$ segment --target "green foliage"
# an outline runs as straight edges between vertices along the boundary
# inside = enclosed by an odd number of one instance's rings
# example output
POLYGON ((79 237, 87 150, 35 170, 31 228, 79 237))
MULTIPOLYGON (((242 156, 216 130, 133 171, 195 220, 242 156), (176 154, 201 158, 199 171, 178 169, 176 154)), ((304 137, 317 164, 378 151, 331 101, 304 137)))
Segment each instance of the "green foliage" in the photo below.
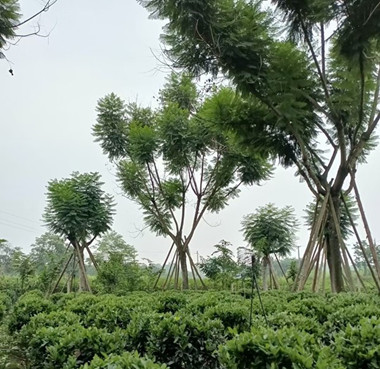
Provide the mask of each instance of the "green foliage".
POLYGON ((295 239, 295 230, 297 227, 297 222, 294 215, 294 209, 290 206, 280 209, 274 206, 274 204, 268 204, 267 206, 261 207, 254 213, 246 216, 242 222, 244 238, 252 247, 255 251, 264 256, 268 256, 273 253, 276 253, 283 256, 287 255, 294 245, 295 239))
POLYGON ((234 280, 236 275, 240 269, 237 263, 233 258, 233 254, 229 247, 233 246, 228 242, 223 240, 218 244, 213 247, 217 249, 212 254, 212 256, 202 261, 200 268, 206 277, 216 282, 221 282, 222 288, 224 289, 230 285, 234 280))
POLYGON ((304 369, 309 368, 337 368, 344 369, 337 359, 331 361, 331 354, 327 353, 327 347, 321 350, 322 355, 316 355, 319 350, 316 346, 317 342, 311 335, 299 331, 293 327, 274 330, 269 328, 259 327, 255 327, 249 332, 243 333, 235 337, 220 348, 220 359, 225 368, 231 369, 246 368, 262 368, 266 367, 275 369, 286 368, 293 369, 300 368, 304 369), (328 356, 328 361, 323 357, 328 356))
POLYGON ((114 206, 112 197, 104 193, 101 188, 102 184, 99 173, 91 173, 81 174, 76 172, 72 174, 71 178, 60 180, 53 180, 48 183, 47 204, 44 215, 44 219, 50 230, 57 234, 67 237, 72 242, 77 241, 83 241, 89 238, 91 239, 109 230, 112 222, 113 208, 114 206))
POLYGON ((4 58, 4 54, 2 53, 2 49, 6 46, 8 41, 12 39, 16 36, 16 29, 15 27, 19 21, 20 17, 20 10, 19 6, 18 1, 14 0, 2 0, 0 7, 0 59, 4 58))
POLYGON ((77 324, 70 325, 61 325, 57 327, 43 327, 37 330, 29 344, 27 352, 32 368, 38 368, 42 367, 51 369, 64 366, 67 362, 77 368, 81 365, 89 362, 97 355, 108 354, 113 353, 117 354, 123 352, 124 335, 121 331, 116 330, 111 333, 106 332, 105 330, 94 327, 85 328, 77 324))
MULTIPOLYGON (((215 126, 213 119, 208 119, 198 113, 201 109, 202 103, 195 84, 189 73, 176 74, 172 73, 159 95, 159 107, 154 110, 131 104, 127 105, 112 93, 99 101, 97 121, 93 128, 93 134, 111 161, 115 159, 118 170, 117 175, 122 188, 127 196, 141 207, 146 225, 156 234, 170 237, 179 251, 188 246, 183 243, 189 243, 202 217, 205 212, 218 212, 224 208, 230 200, 237 196, 241 185, 246 184, 252 185, 269 177, 271 168, 266 155, 257 152, 253 146, 249 153, 238 149, 235 142, 226 134, 222 134, 215 126), (188 235, 187 242, 183 238, 184 234, 188 235), (191 221, 187 221, 185 217, 190 217, 191 221)), ((187 275, 186 271, 182 271, 184 279, 187 275)))
POLYGON ((225 328, 236 328, 238 332, 246 331, 249 327, 249 310, 248 305, 245 305, 237 303, 220 303, 215 306, 207 308, 204 314, 205 317, 212 320, 216 319, 220 320, 225 328))
POLYGON ((223 342, 224 337, 222 324, 218 321, 195 318, 187 316, 174 314, 176 315, 165 315, 162 320, 151 326, 151 334, 148 349, 148 354, 153 356, 157 362, 167 363, 170 368, 182 369, 187 369, 218 368, 218 360, 216 352, 218 345, 223 342))
POLYGON ((378 316, 371 318, 363 318, 358 325, 354 326, 350 324, 346 327, 345 331, 341 332, 336 336, 335 343, 335 349, 339 358, 341 358, 347 369, 362 368, 373 369, 378 368, 380 360, 380 321, 378 316))
POLYGON ((132 368, 137 369, 164 369, 168 367, 163 364, 156 364, 152 361, 148 359, 144 358, 140 358, 137 354, 133 354, 128 352, 126 352, 121 355, 113 355, 107 356, 103 359, 97 356, 89 363, 91 364, 86 364, 80 369, 107 369, 111 368, 116 369, 128 369, 132 368))
POLYGON ((98 261, 102 261, 109 260, 111 254, 117 254, 122 255, 124 262, 135 262, 137 256, 137 252, 135 248, 124 241, 123 236, 114 231, 110 231, 103 235, 99 242, 95 246, 97 250, 93 252, 98 261))
POLYGON ((323 296, 305 292, 270 291, 262 294, 262 299, 267 316, 268 325, 262 314, 261 306, 256 294, 253 299, 252 310, 253 314, 252 329, 248 325, 251 303, 240 295, 224 292, 187 292, 167 291, 163 293, 131 293, 126 296, 81 294, 53 295, 47 306, 40 292, 35 291, 24 295, 15 305, 7 323, 16 315, 25 322, 20 329, 12 330, 12 336, 6 339, 18 348, 19 362, 27 362, 29 368, 90 368, 94 365, 118 367, 130 362, 137 367, 141 365, 166 365, 170 368, 213 368, 218 369, 237 368, 314 368, 321 369, 340 368, 375 368, 379 358, 379 326, 378 312, 379 296, 370 294, 344 294, 323 296), (137 356, 132 357, 128 353, 136 351, 147 358, 141 361, 137 356))
POLYGON ((9 318, 8 324, 8 328, 10 333, 14 333, 20 330, 23 326, 29 322, 32 317, 40 313, 45 312, 49 312, 55 309, 53 304, 48 300, 44 298, 42 294, 38 291, 33 291, 22 295, 14 306, 9 318))

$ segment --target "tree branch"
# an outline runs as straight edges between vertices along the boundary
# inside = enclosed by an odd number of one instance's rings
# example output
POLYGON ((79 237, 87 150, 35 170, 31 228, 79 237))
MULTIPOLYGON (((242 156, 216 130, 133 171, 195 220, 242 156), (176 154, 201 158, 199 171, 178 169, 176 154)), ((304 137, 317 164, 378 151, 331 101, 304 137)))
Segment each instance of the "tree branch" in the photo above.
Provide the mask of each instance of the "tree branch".
POLYGON ((35 18, 44 12, 48 11, 58 0, 52 0, 54 1, 48 0, 44 7, 39 11, 25 20, 17 24, 12 26, 11 28, 17 28, 27 23, 35 18))

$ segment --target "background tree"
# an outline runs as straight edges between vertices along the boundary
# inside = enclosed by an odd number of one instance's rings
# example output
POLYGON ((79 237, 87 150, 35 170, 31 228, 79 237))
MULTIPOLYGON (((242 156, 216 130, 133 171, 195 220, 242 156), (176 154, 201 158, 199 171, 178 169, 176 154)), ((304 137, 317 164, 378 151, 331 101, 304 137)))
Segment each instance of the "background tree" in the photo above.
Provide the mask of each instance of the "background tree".
POLYGON ((111 255, 116 254, 120 255, 124 262, 136 262, 137 254, 136 249, 132 246, 126 243, 123 236, 112 230, 102 236, 95 246, 94 256, 101 262, 106 261, 110 259, 111 255))
POLYGON ((189 245, 205 212, 218 212, 226 206, 229 200, 237 195, 241 185, 256 183, 268 177, 271 169, 265 158, 252 150, 248 153, 237 149, 232 137, 220 134, 213 121, 201 119, 196 113, 202 104, 196 87, 189 76, 172 74, 164 88, 159 95, 160 106, 155 110, 139 107, 135 104, 127 105, 113 93, 99 100, 97 110, 98 114, 97 121, 93 128, 94 136, 110 159, 117 164, 119 180, 124 191, 128 197, 139 204, 144 214, 144 221, 149 228, 158 235, 169 236, 175 246, 177 260, 181 267, 183 288, 188 288, 188 270, 187 261, 189 257, 192 269, 196 268, 190 256, 189 245))
POLYGON ((267 274, 269 268, 269 276, 272 276, 275 286, 278 287, 278 285, 274 275, 274 271, 271 259, 271 255, 275 254, 279 256, 288 256, 295 244, 295 232, 297 228, 297 222, 294 213, 294 209, 288 206, 283 208, 278 208, 271 204, 258 208, 256 212, 245 216, 242 222, 244 239, 245 239, 262 260, 263 280, 263 289, 267 290, 268 287, 267 274))
POLYGON ((235 260, 232 250, 230 249, 232 245, 229 241, 221 240, 218 244, 214 245, 215 251, 211 255, 201 262, 200 267, 201 271, 204 273, 206 277, 216 282, 221 282, 222 290, 230 286, 239 271, 239 266, 235 260))
MULTIPOLYGON (((317 199, 327 201, 326 211, 327 219, 325 226, 330 236, 326 244, 332 291, 340 292, 344 285, 342 266, 341 242, 335 219, 339 217, 342 192, 349 193, 355 186, 356 167, 364 161, 368 153, 374 146, 374 132, 380 120, 379 101, 380 79, 379 25, 380 9, 376 0, 352 0, 341 2, 329 0, 307 0, 303 1, 271 0, 278 10, 275 14, 265 1, 199 0, 142 0, 142 4, 151 11, 153 18, 168 19, 163 39, 168 46, 166 53, 175 67, 184 68, 198 76, 204 73, 223 74, 236 86, 237 90, 225 90, 211 99, 205 112, 205 118, 214 119, 223 128, 237 132, 241 146, 247 150, 252 146, 269 150, 286 166, 292 165, 317 199)), ((376 268, 380 280, 380 267, 376 268)))
POLYGON ((92 256, 89 247, 97 237, 108 231, 112 223, 112 216, 114 212, 114 205, 112 197, 104 192, 101 188, 102 184, 99 173, 86 173, 82 174, 75 172, 70 178, 59 180, 53 180, 48 183, 47 204, 43 217, 49 229, 53 232, 64 237, 69 241, 73 248, 78 261, 80 274, 80 288, 84 291, 89 291, 90 287, 84 262, 84 249, 92 256))
MULTIPOLYGON (((354 253, 353 254, 356 265, 359 269, 363 270, 365 275, 369 274, 368 273, 368 266, 364 256, 361 248, 358 242, 357 242, 353 245, 353 249, 354 253)), ((365 253, 372 267, 374 267, 374 263, 370 248, 367 241, 366 240, 362 240, 361 242, 363 247, 364 247, 365 253)), ((380 258, 380 245, 375 244, 375 247, 378 258, 380 258)))

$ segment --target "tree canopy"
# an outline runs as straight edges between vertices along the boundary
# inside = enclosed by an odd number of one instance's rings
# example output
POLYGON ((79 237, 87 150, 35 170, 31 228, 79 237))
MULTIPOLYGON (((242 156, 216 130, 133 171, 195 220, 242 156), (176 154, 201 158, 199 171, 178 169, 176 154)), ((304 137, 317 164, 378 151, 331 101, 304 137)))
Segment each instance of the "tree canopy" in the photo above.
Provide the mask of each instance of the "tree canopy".
POLYGON ((340 242, 333 214, 339 213, 342 191, 349 194, 354 186, 357 166, 364 161, 370 150, 375 146, 374 131, 380 120, 379 102, 380 80, 379 24, 380 8, 376 0, 356 0, 340 2, 329 0, 274 0, 270 3, 277 8, 268 7, 268 2, 237 0, 184 0, 179 3, 173 0, 145 0, 140 2, 150 11, 152 17, 168 20, 162 38, 166 45, 166 53, 175 67, 183 68, 198 76, 207 73, 224 75, 232 82, 233 88, 223 90, 211 98, 204 117, 210 119, 224 117, 216 120, 221 128, 237 134, 239 144, 246 150, 253 146, 267 150, 285 166, 294 166, 299 176, 307 185, 317 199, 328 198, 326 230, 331 235, 327 247, 332 290, 338 292, 343 289, 342 259, 340 242))
POLYGON ((272 274, 273 272, 270 256, 274 254, 281 256, 288 256, 295 245, 295 234, 298 224, 294 214, 294 209, 289 206, 282 208, 278 208, 273 204, 269 204, 258 208, 255 212, 244 217, 242 224, 242 229, 245 241, 251 246, 253 250, 263 261, 264 289, 267 289, 266 280, 266 268, 269 267, 272 274))
POLYGON ((114 207, 113 198, 104 192, 101 188, 103 184, 98 173, 87 173, 81 174, 75 171, 70 178, 59 180, 55 179, 49 182, 47 196, 47 205, 43 217, 48 228, 53 232, 66 238, 74 248, 76 257, 78 257, 81 287, 84 290, 89 290, 90 288, 85 270, 84 259, 84 250, 86 249, 91 255, 89 247, 96 238, 110 229, 114 212, 114 207))
POLYGON ((251 185, 270 177, 271 167, 265 156, 252 149, 248 152, 237 147, 233 134, 227 135, 220 133, 213 120, 206 119, 199 113, 203 108, 199 93, 189 74, 172 74, 159 95, 159 107, 155 109, 141 107, 136 104, 127 104, 113 93, 99 100, 97 109, 98 115, 93 131, 95 137, 110 160, 116 163, 118 171, 117 175, 122 188, 128 197, 139 204, 143 212, 146 225, 156 234, 169 236, 176 247, 181 263, 183 283, 186 289, 187 283, 186 257, 189 244, 200 221, 206 212, 218 212, 226 206, 229 200, 238 195, 239 187, 244 184, 251 185))

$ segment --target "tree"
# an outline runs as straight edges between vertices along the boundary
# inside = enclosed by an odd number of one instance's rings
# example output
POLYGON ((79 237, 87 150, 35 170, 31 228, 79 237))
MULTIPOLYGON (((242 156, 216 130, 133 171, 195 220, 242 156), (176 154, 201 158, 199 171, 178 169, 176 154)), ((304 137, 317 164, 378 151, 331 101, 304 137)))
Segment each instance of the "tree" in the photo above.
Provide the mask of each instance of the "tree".
POLYGON ((263 274, 263 289, 267 290, 268 286, 267 281, 267 271, 269 268, 269 275, 273 277, 273 282, 277 285, 270 256, 274 254, 281 256, 287 256, 295 244, 295 232, 297 228, 297 222, 294 213, 294 209, 288 206, 283 208, 276 208, 273 204, 269 204, 258 208, 255 213, 245 216, 242 222, 243 229, 243 234, 245 239, 256 253, 262 258, 263 274))
POLYGON ((112 254, 116 254, 120 255, 124 262, 136 262, 137 254, 136 249, 132 246, 126 243, 122 236, 115 231, 111 230, 104 235, 99 241, 96 245, 96 250, 94 253, 95 257, 100 261, 105 261, 109 260, 112 254))
POLYGON ((96 238, 109 230, 112 223, 112 218, 114 211, 114 205, 112 197, 104 192, 101 188, 102 184, 99 173, 87 173, 81 174, 75 171, 70 178, 59 180, 55 179, 49 182, 47 196, 47 205, 43 216, 47 226, 53 232, 60 236, 64 237, 69 241, 73 248, 78 261, 80 274, 80 288, 84 291, 89 291, 90 287, 84 262, 84 249, 92 256, 89 247, 96 238))
POLYGON ((65 256, 66 251, 67 247, 65 244, 65 240, 59 235, 47 232, 36 238, 35 241, 31 246, 30 257, 31 261, 35 266, 37 272, 41 272, 46 269, 55 269, 58 265, 62 263, 65 256))
POLYGON ((182 272, 182 284, 184 289, 188 289, 188 271, 187 262, 189 258, 192 270, 196 267, 189 254, 189 245, 202 218, 206 212, 218 212, 226 206, 229 200, 237 195, 241 185, 257 183, 270 175, 270 166, 262 155, 255 153, 253 148, 249 153, 237 149, 232 136, 223 135, 215 128, 212 120, 201 119, 197 113, 202 104, 199 98, 199 94, 190 76, 186 74, 178 75, 172 74, 164 88, 159 95, 160 106, 155 110, 139 107, 135 104, 126 104, 113 93, 99 100, 97 108, 98 116, 93 131, 95 137, 110 160, 116 163, 121 187, 129 198, 139 204, 143 212, 146 225, 156 234, 170 237, 175 246, 176 258, 182 272))
POLYGON ((210 257, 208 257, 200 263, 200 268, 205 275, 210 279, 216 282, 221 281, 223 290, 227 287, 227 285, 231 283, 239 270, 239 266, 233 257, 233 253, 229 248, 233 245, 229 242, 224 240, 220 240, 219 244, 214 245, 215 250, 210 257))
MULTIPOLYGON (((354 257, 354 258, 356 265, 359 269, 363 269, 365 274, 367 274, 368 270, 368 265, 366 261, 365 257, 360 246, 358 242, 357 242, 353 245, 354 257)), ((374 266, 373 257, 372 257, 370 248, 367 241, 366 240, 362 240, 361 242, 368 260, 369 261, 371 266, 373 267, 374 266)), ((375 245, 375 247, 378 258, 380 258, 380 245, 375 245)))
MULTIPOLYGON (((326 203, 327 220, 324 226, 329 235, 326 247, 332 292, 340 292, 344 286, 341 246, 337 221, 340 209, 342 192, 349 194, 356 185, 356 169, 374 146, 374 132, 379 122, 380 60, 379 44, 380 34, 380 8, 376 0, 351 0, 340 2, 329 0, 271 0, 278 9, 264 8, 267 2, 236 0, 184 0, 179 3, 174 0, 141 0, 154 18, 168 19, 163 40, 168 45, 166 53, 175 67, 186 69, 198 76, 204 73, 224 74, 236 88, 223 90, 209 101, 206 118, 214 117, 221 127, 238 133, 242 147, 268 150, 286 166, 292 165, 318 201, 326 203)), ((380 266, 376 267, 380 280, 380 266)), ((308 250, 304 259, 312 252, 308 250)))
MULTIPOLYGON (((21 20, 21 15, 18 0, 1 0, 0 5, 0 59, 7 58, 3 52, 6 47, 16 38, 20 39, 24 37, 35 35, 40 35, 40 28, 37 23, 37 30, 29 34, 18 34, 17 31, 19 27, 31 21, 44 12, 48 11, 58 0, 48 0, 45 4, 39 11, 23 20, 21 20)), ((9 73, 13 73, 12 68, 9 73)))

